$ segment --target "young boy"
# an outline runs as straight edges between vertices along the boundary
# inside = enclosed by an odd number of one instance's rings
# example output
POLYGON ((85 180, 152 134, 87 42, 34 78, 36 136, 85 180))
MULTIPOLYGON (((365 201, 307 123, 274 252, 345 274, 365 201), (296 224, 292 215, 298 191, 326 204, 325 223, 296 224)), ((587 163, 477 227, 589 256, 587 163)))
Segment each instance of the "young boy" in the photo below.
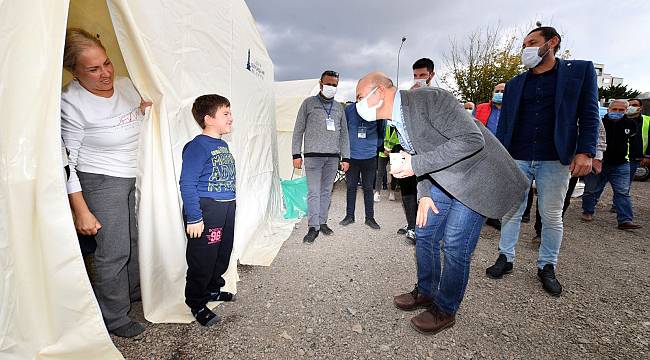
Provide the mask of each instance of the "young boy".
POLYGON ((180 181, 180 189, 184 207, 184 218, 188 238, 187 243, 186 258, 188 266, 185 291, 186 303, 190 308, 193 315, 201 325, 211 326, 221 319, 205 305, 210 301, 233 301, 233 294, 220 290, 226 284, 222 276, 228 267, 233 244, 236 202, 235 197, 235 163, 227 144, 220 136, 231 132, 232 120, 229 100, 222 96, 214 94, 199 96, 193 104, 192 115, 204 131, 185 145, 182 155, 183 159, 180 181))

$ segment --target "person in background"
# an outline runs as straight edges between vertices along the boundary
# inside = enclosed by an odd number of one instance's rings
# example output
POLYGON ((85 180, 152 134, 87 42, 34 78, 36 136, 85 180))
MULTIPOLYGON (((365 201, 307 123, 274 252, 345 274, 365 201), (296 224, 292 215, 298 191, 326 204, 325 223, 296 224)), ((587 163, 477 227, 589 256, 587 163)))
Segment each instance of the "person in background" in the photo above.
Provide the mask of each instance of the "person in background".
POLYGON ((377 150, 383 146, 383 136, 379 136, 384 134, 384 123, 382 120, 376 121, 366 121, 359 116, 353 103, 345 107, 345 116, 347 120, 350 148, 350 167, 346 174, 347 186, 347 199, 346 216, 338 223, 343 226, 349 225, 355 222, 355 213, 356 197, 359 178, 361 176, 362 183, 365 213, 365 224, 371 228, 377 230, 381 229, 374 217, 373 185, 377 177, 377 150))
MULTIPOLYGON (((493 93, 492 98, 489 102, 480 104, 473 110, 473 116, 477 119, 494 134, 496 134, 503 98, 503 94, 505 87, 505 83, 500 83, 495 86, 493 93)), ((487 218, 486 224, 498 230, 501 230, 501 223, 499 219, 493 219, 487 218)))
POLYGON ((464 109, 471 114, 473 114, 475 110, 475 105, 473 102, 469 101, 468 101, 463 104, 464 109))
MULTIPOLYGON (((558 297, 562 291, 562 287, 556 276, 555 272, 563 235, 562 209, 570 178, 584 176, 592 171, 592 160, 595 155, 599 125, 597 79, 593 63, 589 61, 559 59, 555 56, 560 47, 561 37, 553 27, 537 27, 529 32, 523 41, 522 64, 530 70, 511 79, 506 85, 497 132, 497 136, 529 180, 529 186, 535 178, 542 220, 541 242, 537 263, 537 276, 545 292, 558 297)), ((487 276, 497 279, 512 271, 516 245, 519 237, 521 219, 527 203, 527 194, 521 197, 521 202, 503 217, 498 257, 494 265, 486 269, 487 276)))
POLYGON ((146 108, 152 103, 144 100, 128 77, 115 77, 112 63, 99 39, 86 31, 78 28, 69 28, 66 33, 63 63, 63 67, 73 75, 73 80, 64 87, 61 96, 61 134, 68 153, 70 175, 67 184, 67 190, 77 232, 82 235, 95 237, 97 245, 94 257, 94 277, 93 288, 108 331, 118 337, 135 337, 145 330, 144 326, 128 317, 132 302, 140 301, 137 216, 135 207, 138 142, 146 108))
POLYGON ((473 116, 477 119, 493 133, 496 135, 498 124, 502 106, 503 96, 505 88, 505 83, 500 83, 495 86, 491 100, 488 102, 479 104, 473 112, 473 116))
MULTIPOLYGON (((389 163, 389 154, 396 145, 400 145, 395 128, 385 125, 384 124, 385 132, 383 139, 383 148, 380 149, 378 153, 378 171, 375 186, 374 201, 379 203, 381 199, 380 194, 383 178, 387 176, 387 167, 389 163)), ((392 178, 390 182, 388 201, 394 201, 395 197, 394 192, 397 186, 397 179, 392 178)), ((381 120, 385 123, 385 120, 381 120)))
POLYGON ((332 235, 333 231, 327 225, 328 215, 334 181, 340 164, 342 169, 347 172, 349 165, 350 151, 347 122, 343 105, 334 100, 339 80, 339 73, 330 70, 322 72, 319 84, 321 91, 317 95, 306 98, 300 107, 294 127, 292 142, 293 167, 299 169, 303 167, 303 156, 308 185, 308 232, 303 239, 303 243, 312 244, 321 231, 325 235, 332 235), (304 142, 304 155, 301 151, 304 142))
POLYGON ((412 66, 413 71, 414 83, 410 90, 422 88, 426 88, 431 87, 431 82, 434 76, 435 76, 434 63, 431 59, 427 58, 421 58, 415 62, 412 66))
POLYGON ((635 132, 637 135, 631 138, 630 143, 629 155, 630 165, 630 190, 637 168, 641 165, 646 166, 650 166, 650 152, 648 149, 648 140, 650 133, 650 116, 642 115, 643 107, 641 101, 635 98, 628 100, 629 106, 626 113, 626 117, 631 120, 636 124, 636 128, 635 132))
POLYGON ((627 118, 625 114, 629 105, 627 100, 614 100, 609 105, 607 114, 602 121, 606 131, 607 143, 607 149, 604 153, 602 164, 602 171, 598 174, 591 174, 585 177, 585 189, 582 198, 582 221, 592 222, 596 205, 608 181, 611 185, 614 193, 614 202, 617 212, 618 229, 623 230, 641 229, 641 225, 633 223, 633 210, 629 192, 630 180, 630 164, 628 160, 628 150, 632 139, 636 136, 637 125, 634 120, 627 118))
POLYGON ((205 305, 210 301, 230 301, 234 299, 233 294, 220 290, 226 284, 222 276, 229 267, 234 237, 236 202, 236 173, 235 160, 222 136, 231 132, 233 120, 228 99, 215 93, 197 97, 192 108, 193 117, 203 131, 184 146, 182 154, 183 159, 180 180, 180 190, 183 201, 183 212, 187 238, 186 259, 188 267, 186 276, 185 301, 197 321, 204 326, 211 326, 221 319, 205 305))

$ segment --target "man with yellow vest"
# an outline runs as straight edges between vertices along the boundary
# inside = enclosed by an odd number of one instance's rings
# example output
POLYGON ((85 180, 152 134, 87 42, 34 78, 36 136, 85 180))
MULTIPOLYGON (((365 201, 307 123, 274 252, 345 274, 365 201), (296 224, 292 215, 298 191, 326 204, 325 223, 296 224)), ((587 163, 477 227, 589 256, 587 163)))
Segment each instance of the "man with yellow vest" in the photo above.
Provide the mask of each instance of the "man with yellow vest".
POLYGON ((646 166, 650 166, 650 152, 648 152, 648 138, 650 127, 650 116, 642 115, 642 111, 643 109, 641 101, 635 98, 628 100, 629 106, 626 113, 627 117, 635 122, 637 129, 636 134, 640 134, 643 136, 635 136, 630 139, 629 157, 630 165, 630 187, 637 169, 641 165, 646 166))

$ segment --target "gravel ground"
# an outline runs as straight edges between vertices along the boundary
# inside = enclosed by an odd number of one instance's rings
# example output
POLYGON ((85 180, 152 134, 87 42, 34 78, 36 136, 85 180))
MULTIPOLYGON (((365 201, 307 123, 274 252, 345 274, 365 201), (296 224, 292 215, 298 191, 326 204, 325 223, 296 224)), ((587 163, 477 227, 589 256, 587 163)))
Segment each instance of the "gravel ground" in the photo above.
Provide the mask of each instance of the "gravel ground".
MULTIPOLYGON (((392 304, 392 296, 411 290, 416 280, 414 250, 396 230, 406 222, 399 202, 388 202, 386 193, 376 207, 376 219, 383 228, 376 232, 363 224, 363 208, 360 190, 357 201, 357 223, 344 228, 338 225, 345 212, 345 191, 342 185, 336 186, 329 223, 336 233, 330 237, 320 235, 312 246, 302 244, 307 222, 303 220, 285 244, 271 267, 241 266, 238 301, 217 307, 217 312, 224 318, 220 324, 208 329, 196 324, 148 324, 146 333, 135 339, 112 338, 126 359, 295 359, 306 358, 329 359, 422 359, 617 358, 621 359, 648 358, 650 351, 650 276, 649 271, 650 183, 634 182, 633 194, 636 218, 645 228, 631 233, 617 230, 615 216, 606 211, 611 201, 611 189, 606 190, 593 223, 580 222, 580 199, 574 199, 565 219, 565 233, 557 274, 564 287, 561 298, 547 297, 536 277, 537 246, 531 241, 534 235, 533 224, 523 225, 514 272, 500 281, 485 277, 485 268, 491 265, 497 256, 498 231, 485 227, 474 255, 469 285, 454 327, 434 336, 421 335, 410 328, 409 319, 416 314, 399 311, 392 304)), ((141 308, 133 308, 133 316, 143 321, 141 308)))

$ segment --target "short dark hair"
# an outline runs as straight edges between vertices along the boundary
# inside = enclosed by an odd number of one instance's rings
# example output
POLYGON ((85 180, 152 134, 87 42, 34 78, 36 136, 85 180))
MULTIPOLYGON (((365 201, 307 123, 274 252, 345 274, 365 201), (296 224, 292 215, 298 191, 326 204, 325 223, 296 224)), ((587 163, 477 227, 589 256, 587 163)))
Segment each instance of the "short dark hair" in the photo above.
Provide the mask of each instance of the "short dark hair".
POLYGON ((643 105, 642 101, 638 98, 630 98, 629 100, 628 98, 628 103, 632 101, 637 101, 642 107, 643 105))
POLYGON ((192 113, 194 118, 203 130, 205 127, 205 116, 208 115, 214 117, 218 109, 224 107, 230 107, 230 101, 226 98, 220 95, 216 94, 208 94, 197 97, 194 102, 192 108, 192 113))
POLYGON ((338 79, 339 77, 339 73, 335 71, 331 70, 327 70, 323 72, 320 78, 321 82, 325 76, 329 76, 334 77, 338 79))
POLYGON ((550 39, 557 36, 559 41, 558 44, 554 49, 554 54, 557 54, 560 49, 561 41, 561 37, 560 35, 554 27, 546 26, 540 26, 530 31, 527 35, 527 36, 535 32, 541 32, 541 34, 547 43, 550 39))
POLYGON ((413 70, 423 68, 427 68, 428 72, 433 72, 434 70, 434 63, 431 59, 427 58, 421 58, 414 63, 412 67, 413 70))

